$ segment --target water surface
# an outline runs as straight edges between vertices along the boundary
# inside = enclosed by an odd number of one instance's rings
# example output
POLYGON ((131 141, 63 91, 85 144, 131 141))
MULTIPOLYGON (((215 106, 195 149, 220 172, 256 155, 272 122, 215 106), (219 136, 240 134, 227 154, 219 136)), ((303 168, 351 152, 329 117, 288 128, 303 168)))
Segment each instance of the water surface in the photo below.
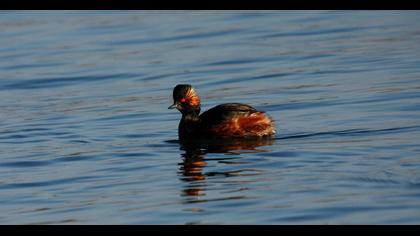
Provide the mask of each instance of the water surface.
POLYGON ((1 11, 0 19, 0 224, 420 224, 420 11, 103 11, 1 11), (172 88, 179 83, 192 83, 202 98, 202 111, 223 102, 238 102, 247 103, 270 114, 276 121, 278 134, 274 139, 255 142, 231 142, 189 146, 178 142, 177 131, 180 113, 166 108, 171 104, 172 88))

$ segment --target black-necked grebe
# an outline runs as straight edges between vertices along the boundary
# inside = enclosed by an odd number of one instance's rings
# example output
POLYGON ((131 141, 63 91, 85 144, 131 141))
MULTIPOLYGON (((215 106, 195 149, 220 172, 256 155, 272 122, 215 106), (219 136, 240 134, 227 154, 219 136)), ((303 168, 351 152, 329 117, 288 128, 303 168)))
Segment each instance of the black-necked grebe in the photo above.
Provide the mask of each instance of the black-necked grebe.
POLYGON ((263 112, 257 110, 249 105, 238 103, 227 103, 216 106, 199 115, 200 111, 200 99, 198 95, 191 85, 185 84, 179 84, 174 88, 173 93, 174 104, 167 109, 172 109, 176 108, 183 114, 178 129, 179 139, 204 138, 229 137, 254 137, 273 136, 276 132, 274 122, 270 117, 263 112))

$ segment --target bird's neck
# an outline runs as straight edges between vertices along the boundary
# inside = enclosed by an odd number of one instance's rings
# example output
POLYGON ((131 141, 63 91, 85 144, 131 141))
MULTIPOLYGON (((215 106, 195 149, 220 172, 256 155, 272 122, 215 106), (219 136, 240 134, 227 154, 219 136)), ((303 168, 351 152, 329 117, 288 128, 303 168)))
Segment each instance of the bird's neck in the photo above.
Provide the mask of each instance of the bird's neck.
POLYGON ((187 138, 191 138, 196 136, 199 129, 200 124, 200 120, 199 115, 200 110, 195 110, 193 111, 183 112, 182 117, 179 125, 179 129, 178 131, 180 139, 187 138))
POLYGON ((199 117, 200 109, 196 109, 194 110, 190 110, 183 113, 182 114, 182 119, 184 122, 191 123, 197 122, 199 121, 199 117))

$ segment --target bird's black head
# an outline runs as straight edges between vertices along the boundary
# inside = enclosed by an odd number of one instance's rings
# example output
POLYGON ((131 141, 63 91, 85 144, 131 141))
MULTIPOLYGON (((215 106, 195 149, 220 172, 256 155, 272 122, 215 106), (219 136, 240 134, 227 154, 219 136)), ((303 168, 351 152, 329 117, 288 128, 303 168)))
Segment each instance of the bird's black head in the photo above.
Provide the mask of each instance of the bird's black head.
POLYGON ((167 109, 172 109, 177 108, 181 113, 194 111, 195 112, 199 113, 200 109, 200 99, 198 95, 191 85, 187 84, 179 84, 174 88, 173 93, 173 97, 174 103, 167 109))

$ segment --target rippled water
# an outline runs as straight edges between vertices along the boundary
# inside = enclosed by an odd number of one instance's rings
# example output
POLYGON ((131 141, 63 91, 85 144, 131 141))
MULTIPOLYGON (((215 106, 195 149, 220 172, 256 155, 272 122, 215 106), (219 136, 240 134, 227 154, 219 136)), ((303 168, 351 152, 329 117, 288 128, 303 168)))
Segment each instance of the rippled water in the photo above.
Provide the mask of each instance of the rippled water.
POLYGON ((420 11, 412 11, 153 11, 1 11, 0 19, 0 224, 420 224, 420 11), (167 108, 171 103, 172 88, 179 83, 192 83, 202 98, 203 110, 223 102, 243 102, 268 112, 276 121, 278 133, 275 139, 256 142, 231 142, 189 146, 178 143, 177 130, 180 114, 167 108))

